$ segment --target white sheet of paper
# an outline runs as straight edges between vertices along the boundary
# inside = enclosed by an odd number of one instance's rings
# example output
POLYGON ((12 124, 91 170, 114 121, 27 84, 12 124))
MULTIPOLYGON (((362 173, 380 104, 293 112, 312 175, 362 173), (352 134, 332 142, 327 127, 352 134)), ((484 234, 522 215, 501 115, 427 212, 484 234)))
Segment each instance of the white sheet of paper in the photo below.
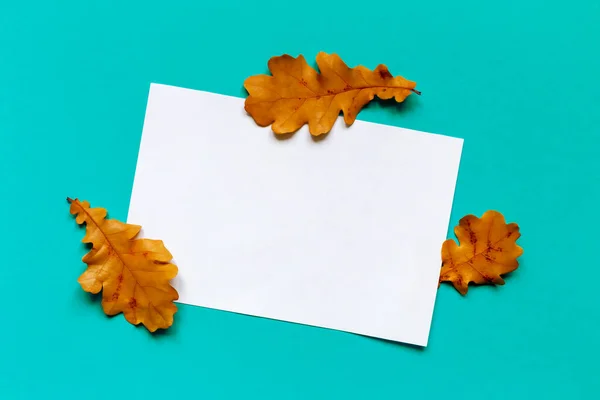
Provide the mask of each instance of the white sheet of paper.
POLYGON ((463 141, 455 138, 360 121, 347 128, 341 117, 326 139, 314 142, 305 126, 290 139, 278 140, 269 128, 259 128, 244 110, 244 99, 152 83, 150 92, 127 222, 143 225, 143 236, 164 240, 180 270, 174 282, 182 303, 339 330, 423 346, 427 344, 439 277, 441 244, 446 238, 463 141))

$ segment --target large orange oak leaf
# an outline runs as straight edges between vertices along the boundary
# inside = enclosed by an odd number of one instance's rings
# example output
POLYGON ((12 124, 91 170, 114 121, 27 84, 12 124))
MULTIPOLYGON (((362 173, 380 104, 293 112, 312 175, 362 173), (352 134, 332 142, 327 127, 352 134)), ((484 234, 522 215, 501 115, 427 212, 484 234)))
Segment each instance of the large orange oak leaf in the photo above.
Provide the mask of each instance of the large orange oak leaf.
POLYGON ((316 60, 320 74, 308 64, 302 54, 296 58, 286 55, 271 58, 267 64, 272 75, 258 75, 247 78, 243 85, 250 95, 245 102, 245 108, 259 126, 267 126, 272 124, 272 130, 277 134, 293 133, 308 122, 310 133, 315 136, 327 133, 331 130, 340 112, 343 112, 345 123, 350 126, 355 120, 360 110, 376 96, 384 100, 393 98, 398 102, 402 102, 412 93, 421 94, 415 89, 416 83, 398 76, 394 78, 385 65, 378 65, 374 71, 362 66, 349 68, 338 55, 321 52, 317 55, 316 60))
POLYGON ((469 283, 503 285, 504 281, 501 276, 515 270, 519 265, 517 258, 522 255, 523 249, 515 243, 520 236, 519 227, 514 223, 506 224, 504 216, 497 211, 488 211, 480 218, 469 214, 460 220, 454 231, 460 245, 451 239, 444 241, 442 248, 442 265, 439 282, 448 281, 463 295, 467 293, 469 283))
POLYGON ((142 323, 150 332, 171 327, 177 307, 173 302, 178 299, 178 293, 169 283, 176 275, 179 269, 171 262, 172 256, 160 240, 135 239, 142 226, 128 224, 106 218, 108 212, 103 208, 90 208, 90 202, 67 198, 70 204, 70 213, 76 216, 76 223, 86 225, 86 233, 82 242, 91 243, 92 248, 82 259, 88 266, 78 280, 84 291, 98 294, 102 289, 102 308, 107 315, 115 315, 122 312, 129 323, 136 325, 142 323))

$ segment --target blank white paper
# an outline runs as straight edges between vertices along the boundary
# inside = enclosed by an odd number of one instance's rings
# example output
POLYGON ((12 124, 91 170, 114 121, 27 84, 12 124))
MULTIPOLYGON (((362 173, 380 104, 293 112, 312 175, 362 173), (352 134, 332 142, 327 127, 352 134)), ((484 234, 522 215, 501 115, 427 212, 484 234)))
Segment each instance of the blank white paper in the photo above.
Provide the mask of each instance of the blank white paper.
POLYGON ((314 141, 305 126, 288 140, 277 139, 270 128, 260 128, 244 110, 244 99, 163 85, 151 84, 127 222, 142 225, 144 237, 162 239, 180 270, 173 283, 182 303, 338 330, 423 346, 427 344, 441 264, 440 251, 447 232, 463 143, 462 139, 360 121, 347 128, 341 117, 325 140, 314 141))

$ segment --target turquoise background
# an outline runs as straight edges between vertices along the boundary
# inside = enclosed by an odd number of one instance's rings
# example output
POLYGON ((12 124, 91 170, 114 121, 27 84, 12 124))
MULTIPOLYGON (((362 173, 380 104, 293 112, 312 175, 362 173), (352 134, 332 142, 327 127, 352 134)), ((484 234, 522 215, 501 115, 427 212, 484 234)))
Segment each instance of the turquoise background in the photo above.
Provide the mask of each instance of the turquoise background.
POLYGON ((102 1, 3 1, 0 6, 0 269, 1 323, 0 338, 0 395, 3 399, 34 398, 132 399, 139 398, 254 399, 343 399, 508 398, 513 399, 596 398, 600 396, 599 367, 598 235, 600 196, 600 89, 600 3, 596 1, 396 1, 298 2, 270 1, 102 1), (83 268, 83 234, 69 214, 65 196, 80 197, 107 208, 113 218, 126 219, 149 85, 155 82, 242 96, 245 77, 266 71, 267 60, 273 55, 302 53, 311 61, 319 50, 339 53, 351 66, 386 64, 392 72, 417 81, 422 97, 413 96, 402 106, 373 103, 358 116, 362 119, 466 138, 450 226, 464 215, 496 208, 521 226, 522 264, 503 287, 472 287, 465 298, 445 284, 439 291, 428 348, 423 349, 344 333, 182 305, 171 330, 154 336, 125 322, 122 316, 105 318, 98 300, 82 291, 76 281, 83 268))

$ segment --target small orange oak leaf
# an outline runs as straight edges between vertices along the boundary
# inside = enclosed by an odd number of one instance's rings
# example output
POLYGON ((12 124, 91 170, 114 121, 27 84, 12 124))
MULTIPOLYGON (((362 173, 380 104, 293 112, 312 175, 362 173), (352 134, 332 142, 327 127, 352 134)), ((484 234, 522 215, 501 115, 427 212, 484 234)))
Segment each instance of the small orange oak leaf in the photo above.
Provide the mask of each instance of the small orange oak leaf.
POLYGON ((245 102, 245 109, 261 127, 272 124, 272 131, 277 134, 293 133, 308 122, 310 134, 317 136, 327 133, 331 130, 341 110, 343 112, 345 123, 350 126, 355 120, 360 110, 376 96, 385 100, 393 98, 398 102, 402 102, 412 93, 421 94, 415 89, 416 83, 398 76, 394 78, 385 65, 378 65, 374 71, 362 66, 349 68, 338 55, 321 52, 315 57, 320 73, 308 65, 302 54, 296 58, 289 55, 272 57, 267 64, 272 75, 258 75, 247 78, 243 85, 250 95, 245 102))
POLYGON ((82 242, 92 244, 92 248, 82 259, 88 266, 78 281, 85 292, 98 293, 102 290, 102 308, 107 315, 115 315, 122 312, 129 323, 136 325, 142 323, 150 332, 171 327, 177 307, 173 302, 178 299, 178 293, 168 282, 177 275, 178 268, 170 262, 173 257, 160 240, 135 239, 142 226, 123 223, 112 219, 106 219, 107 211, 103 208, 90 208, 90 202, 67 198, 70 205, 70 213, 76 216, 76 222, 80 225, 86 223, 86 233, 82 242))
POLYGON ((506 224, 504 217, 501 213, 494 211, 488 211, 480 218, 469 214, 460 220, 454 231, 460 245, 451 239, 444 241, 442 248, 442 265, 439 282, 448 281, 463 295, 467 293, 469 283, 503 285, 504 281, 501 276, 515 270, 519 265, 517 258, 522 255, 523 249, 515 243, 520 236, 519 227, 514 223, 506 224))

